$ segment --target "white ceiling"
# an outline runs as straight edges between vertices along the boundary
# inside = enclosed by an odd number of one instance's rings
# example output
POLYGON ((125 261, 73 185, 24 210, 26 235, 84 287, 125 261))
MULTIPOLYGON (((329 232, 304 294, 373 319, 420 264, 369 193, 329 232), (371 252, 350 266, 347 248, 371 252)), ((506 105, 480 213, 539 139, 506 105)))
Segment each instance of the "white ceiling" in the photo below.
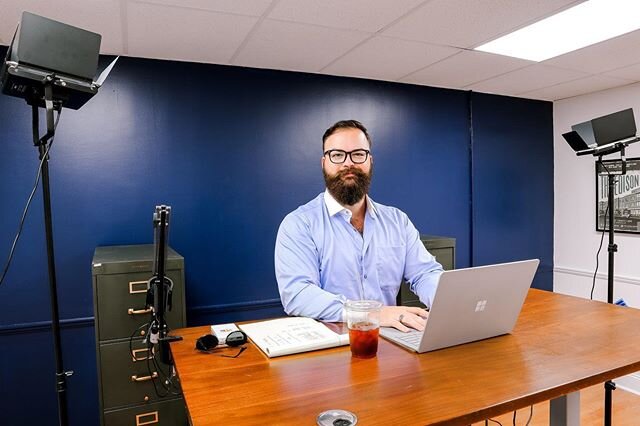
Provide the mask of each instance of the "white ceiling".
POLYGON ((140 57, 211 63, 357 77, 477 91, 537 99, 558 100, 640 81, 640 30, 539 63, 470 50, 478 45, 576 4, 583 0, 144 0, 0 0, 0 44, 8 45, 22 13, 25 10, 103 34, 101 53, 140 57))

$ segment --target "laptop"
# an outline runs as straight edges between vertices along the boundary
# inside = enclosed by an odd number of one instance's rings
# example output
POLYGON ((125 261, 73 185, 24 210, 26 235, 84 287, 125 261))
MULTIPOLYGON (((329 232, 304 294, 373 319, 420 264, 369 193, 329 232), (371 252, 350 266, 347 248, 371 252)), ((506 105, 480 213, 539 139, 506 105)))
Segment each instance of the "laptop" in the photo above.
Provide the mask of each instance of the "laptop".
POLYGON ((443 272, 440 278, 424 331, 413 330, 406 333, 390 327, 380 327, 380 335, 394 343, 412 351, 422 353, 510 333, 516 322, 539 264, 539 259, 528 260, 447 271, 443 272))

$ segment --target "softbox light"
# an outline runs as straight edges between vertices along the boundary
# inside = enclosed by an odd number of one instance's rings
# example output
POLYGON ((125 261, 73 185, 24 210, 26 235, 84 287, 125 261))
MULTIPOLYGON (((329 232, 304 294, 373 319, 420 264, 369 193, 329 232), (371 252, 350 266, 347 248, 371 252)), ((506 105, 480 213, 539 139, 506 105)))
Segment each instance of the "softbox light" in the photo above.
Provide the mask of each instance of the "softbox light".
POLYGON ((24 11, 20 23, 0 69, 0 85, 4 94, 25 99, 29 104, 44 107, 45 85, 50 84, 55 109, 59 110, 63 107, 77 110, 96 94, 115 62, 105 69, 100 77, 94 80, 97 69, 101 39, 101 35, 24 11))

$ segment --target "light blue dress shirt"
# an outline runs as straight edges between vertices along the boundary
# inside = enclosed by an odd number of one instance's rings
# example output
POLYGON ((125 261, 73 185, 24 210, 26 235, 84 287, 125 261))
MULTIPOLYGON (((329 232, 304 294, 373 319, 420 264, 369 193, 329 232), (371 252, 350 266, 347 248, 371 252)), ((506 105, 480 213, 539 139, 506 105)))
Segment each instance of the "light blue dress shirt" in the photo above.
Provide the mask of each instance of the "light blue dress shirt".
POLYGON ((381 301, 385 305, 395 305, 398 291, 403 277, 409 284, 411 289, 426 306, 431 305, 442 267, 426 249, 420 239, 419 233, 405 213, 396 208, 375 203, 367 196, 367 205, 363 235, 350 224, 351 212, 339 204, 326 190, 309 202, 287 215, 281 223, 277 236, 275 250, 275 271, 282 303, 286 313, 290 315, 305 316, 327 321, 343 321, 344 303, 348 300, 364 299, 381 301))

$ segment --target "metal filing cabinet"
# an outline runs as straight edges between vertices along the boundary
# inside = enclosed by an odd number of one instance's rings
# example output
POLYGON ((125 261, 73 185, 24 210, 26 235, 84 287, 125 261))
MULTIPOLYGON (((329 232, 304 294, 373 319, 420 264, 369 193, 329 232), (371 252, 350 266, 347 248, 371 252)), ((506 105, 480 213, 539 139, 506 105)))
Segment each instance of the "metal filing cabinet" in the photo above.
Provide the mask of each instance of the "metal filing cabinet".
MULTIPOLYGON (((154 245, 97 247, 95 251, 92 266, 96 343, 101 419, 102 426, 129 425, 188 425, 185 403, 180 393, 158 396, 153 384, 163 394, 167 393, 159 382, 164 375, 157 372, 149 358, 148 350, 142 341, 147 331, 145 327, 139 328, 151 319, 151 312, 145 309, 147 282, 152 275, 154 252, 154 245), (129 344, 132 334, 134 338, 130 348, 129 344)), ((169 248, 166 266, 166 274, 173 282, 172 310, 166 313, 166 322, 171 329, 186 327, 184 287, 184 258, 169 248)), ((172 370, 168 365, 159 363, 159 367, 166 374, 172 370)))
MULTIPOLYGON (((444 270, 450 270, 455 268, 455 238, 444 237, 428 235, 421 235, 421 240, 427 249, 443 267, 444 270)), ((408 284, 403 281, 397 297, 397 305, 425 307, 419 300, 417 296, 410 290, 408 284)))

